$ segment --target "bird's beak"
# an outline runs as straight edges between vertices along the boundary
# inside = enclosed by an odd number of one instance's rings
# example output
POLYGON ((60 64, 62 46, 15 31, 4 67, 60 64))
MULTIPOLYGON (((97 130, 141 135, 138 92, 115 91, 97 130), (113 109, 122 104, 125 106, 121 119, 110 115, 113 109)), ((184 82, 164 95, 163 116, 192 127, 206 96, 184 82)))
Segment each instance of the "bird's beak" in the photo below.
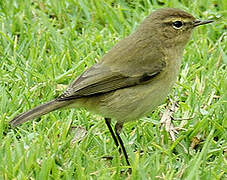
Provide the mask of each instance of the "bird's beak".
POLYGON ((194 23, 194 25, 192 26, 196 27, 200 25, 202 25, 214 22, 213 20, 195 20, 194 23))

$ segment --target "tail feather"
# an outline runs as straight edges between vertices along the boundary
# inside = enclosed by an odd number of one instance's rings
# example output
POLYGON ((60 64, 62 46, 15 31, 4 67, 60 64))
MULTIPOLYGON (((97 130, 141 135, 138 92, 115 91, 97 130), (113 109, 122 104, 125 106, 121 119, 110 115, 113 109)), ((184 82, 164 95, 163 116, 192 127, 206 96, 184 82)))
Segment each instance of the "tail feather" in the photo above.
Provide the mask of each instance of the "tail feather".
POLYGON ((16 126, 21 124, 25 122, 41 116, 46 114, 52 111, 56 110, 69 104, 70 104, 70 101, 58 101, 54 99, 54 100, 51 101, 44 104, 38 106, 33 109, 32 109, 17 116, 12 120, 11 119, 10 123, 12 126, 16 126))

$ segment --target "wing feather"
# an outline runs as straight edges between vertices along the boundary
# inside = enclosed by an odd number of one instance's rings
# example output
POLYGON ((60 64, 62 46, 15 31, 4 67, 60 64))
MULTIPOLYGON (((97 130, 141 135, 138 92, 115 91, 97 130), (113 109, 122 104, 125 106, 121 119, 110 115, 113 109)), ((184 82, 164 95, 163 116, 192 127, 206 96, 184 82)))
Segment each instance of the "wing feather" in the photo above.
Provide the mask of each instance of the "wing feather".
POLYGON ((96 64, 87 70, 73 82, 63 94, 56 99, 60 101, 70 100, 82 97, 95 95, 110 92, 115 90, 133 86, 145 83, 153 78, 159 74, 163 70, 166 65, 165 62, 160 60, 161 61, 153 61, 154 63, 149 67, 143 66, 139 67, 133 72, 125 71, 121 69, 121 71, 117 70, 117 68, 113 68, 106 66, 101 63, 96 64))

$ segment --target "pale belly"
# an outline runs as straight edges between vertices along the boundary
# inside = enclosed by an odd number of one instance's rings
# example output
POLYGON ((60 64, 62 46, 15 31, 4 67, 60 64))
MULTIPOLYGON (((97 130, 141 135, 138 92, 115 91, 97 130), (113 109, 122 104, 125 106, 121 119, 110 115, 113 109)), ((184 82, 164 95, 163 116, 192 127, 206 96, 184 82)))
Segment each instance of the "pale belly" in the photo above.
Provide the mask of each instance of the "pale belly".
POLYGON ((162 103, 168 94, 170 87, 166 87, 166 85, 164 89, 162 85, 161 88, 157 82, 157 87, 156 84, 147 85, 143 85, 125 89, 119 90, 115 92, 108 96, 108 95, 102 99, 100 104, 101 108, 99 108, 100 114, 104 115, 104 117, 109 117, 114 119, 118 121, 130 121, 138 119, 144 116, 148 113, 149 113, 156 107, 162 103))

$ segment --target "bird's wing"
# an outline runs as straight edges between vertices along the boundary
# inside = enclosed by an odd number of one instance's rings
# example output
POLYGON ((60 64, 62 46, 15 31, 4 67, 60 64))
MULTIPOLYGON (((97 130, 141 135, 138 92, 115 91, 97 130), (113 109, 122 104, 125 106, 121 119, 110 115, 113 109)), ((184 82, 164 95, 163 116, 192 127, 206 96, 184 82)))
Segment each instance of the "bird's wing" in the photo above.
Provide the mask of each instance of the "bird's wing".
POLYGON ((165 61, 161 60, 157 60, 155 61, 151 61, 149 67, 147 66, 136 67, 136 69, 132 68, 128 68, 132 71, 124 70, 124 67, 118 68, 120 69, 104 65, 101 63, 96 64, 87 70, 72 83, 61 96, 56 99, 60 101, 70 100, 82 97, 96 95, 113 91, 114 90, 120 89, 137 85, 142 84, 147 82, 159 74, 165 67, 165 61))

